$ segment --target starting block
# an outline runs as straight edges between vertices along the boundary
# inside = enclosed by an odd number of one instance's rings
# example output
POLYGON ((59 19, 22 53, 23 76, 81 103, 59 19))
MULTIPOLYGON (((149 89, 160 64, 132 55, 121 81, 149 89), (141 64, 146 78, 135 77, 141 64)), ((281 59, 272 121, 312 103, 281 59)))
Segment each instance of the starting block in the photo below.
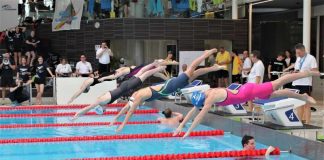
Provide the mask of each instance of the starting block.
MULTIPOLYGON (((279 97, 278 98, 274 98, 263 100, 262 99, 254 101, 254 104, 259 105, 263 109, 264 115, 264 121, 266 120, 271 123, 282 126, 289 127, 298 127, 303 126, 302 122, 300 120, 295 111, 295 109, 306 104, 306 102, 298 99, 293 98, 279 97)), ((297 93, 299 93, 299 90, 291 90, 297 93)))

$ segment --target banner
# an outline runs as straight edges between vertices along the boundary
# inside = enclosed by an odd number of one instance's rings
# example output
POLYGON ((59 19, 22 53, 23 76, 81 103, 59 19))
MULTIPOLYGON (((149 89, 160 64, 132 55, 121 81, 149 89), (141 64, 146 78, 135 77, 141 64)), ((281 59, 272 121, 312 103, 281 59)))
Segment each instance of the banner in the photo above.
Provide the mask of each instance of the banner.
POLYGON ((18 26, 18 0, 0 0, 0 32, 5 30, 8 29, 18 26))
POLYGON ((80 29, 80 25, 83 9, 84 0, 57 0, 55 4, 55 9, 54 18, 52 24, 52 31, 70 30, 75 29, 80 29))

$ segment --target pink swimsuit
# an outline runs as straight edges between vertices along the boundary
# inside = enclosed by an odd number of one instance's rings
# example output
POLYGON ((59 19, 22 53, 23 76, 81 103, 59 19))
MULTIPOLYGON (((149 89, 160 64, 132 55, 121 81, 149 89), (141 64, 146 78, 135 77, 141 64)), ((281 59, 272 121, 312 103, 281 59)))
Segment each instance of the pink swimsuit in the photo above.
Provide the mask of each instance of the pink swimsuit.
POLYGON ((227 93, 227 98, 222 102, 217 103, 217 105, 224 106, 232 104, 238 104, 243 103, 248 101, 253 100, 256 98, 262 99, 266 99, 270 98, 270 97, 273 92, 273 87, 271 82, 268 82, 260 84, 251 83, 247 83, 241 86, 235 95, 231 90, 226 89, 227 93))

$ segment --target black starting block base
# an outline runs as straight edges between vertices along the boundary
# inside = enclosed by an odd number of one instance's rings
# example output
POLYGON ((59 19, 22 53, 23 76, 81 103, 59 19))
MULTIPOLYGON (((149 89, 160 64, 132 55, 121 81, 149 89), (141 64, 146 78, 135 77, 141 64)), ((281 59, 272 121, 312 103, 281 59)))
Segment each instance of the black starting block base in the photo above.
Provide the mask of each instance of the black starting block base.
POLYGON ((248 112, 245 114, 233 114, 222 111, 209 111, 209 113, 216 114, 216 115, 225 116, 225 117, 228 116, 252 116, 252 112, 248 112))
POLYGON ((302 126, 292 126, 288 127, 275 124, 274 124, 270 122, 265 122, 264 124, 260 122, 250 122, 253 124, 267 128, 273 129, 276 130, 292 130, 307 129, 322 129, 322 127, 320 127, 312 125, 305 124, 302 126))

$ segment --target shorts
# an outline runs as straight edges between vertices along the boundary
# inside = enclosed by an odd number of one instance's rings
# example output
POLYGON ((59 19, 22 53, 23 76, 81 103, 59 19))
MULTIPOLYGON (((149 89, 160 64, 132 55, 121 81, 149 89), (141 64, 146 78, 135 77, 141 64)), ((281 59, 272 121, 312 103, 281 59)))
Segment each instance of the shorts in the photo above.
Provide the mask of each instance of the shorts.
POLYGON ((44 84, 45 86, 46 82, 46 78, 35 78, 34 81, 35 84, 44 84))
POLYGON ((232 82, 237 82, 241 83, 241 75, 239 74, 235 75, 232 75, 232 82))
POLYGON ((2 76, 1 78, 1 82, 0 86, 3 87, 9 87, 13 86, 15 82, 14 81, 13 77, 11 76, 2 76))
POLYGON ((216 77, 219 78, 228 78, 229 76, 229 74, 227 70, 220 70, 216 72, 216 77))
POLYGON ((306 93, 310 96, 311 96, 312 88, 312 86, 300 85, 296 86, 292 86, 292 89, 298 89, 299 90, 299 94, 303 94, 306 93))
POLYGON ((14 46, 13 51, 14 52, 22 52, 22 47, 20 46, 14 46))
POLYGON ((27 45, 26 47, 26 51, 29 52, 33 51, 36 52, 36 47, 35 47, 31 45, 27 45))

